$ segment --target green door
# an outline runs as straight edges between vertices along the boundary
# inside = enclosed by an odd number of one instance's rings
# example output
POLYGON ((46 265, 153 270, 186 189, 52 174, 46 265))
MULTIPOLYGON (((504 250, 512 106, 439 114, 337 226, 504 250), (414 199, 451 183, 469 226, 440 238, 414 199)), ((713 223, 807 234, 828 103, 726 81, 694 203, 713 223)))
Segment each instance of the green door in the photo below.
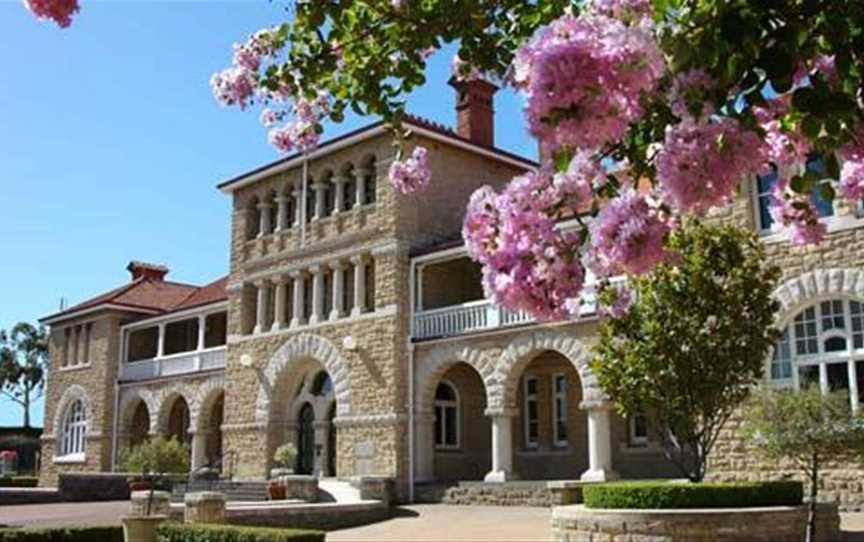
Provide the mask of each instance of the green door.
POLYGON ((314 412, 312 407, 309 403, 305 403, 301 409, 299 416, 299 438, 297 464, 296 472, 299 474, 312 474, 314 467, 315 441, 314 418, 314 412))

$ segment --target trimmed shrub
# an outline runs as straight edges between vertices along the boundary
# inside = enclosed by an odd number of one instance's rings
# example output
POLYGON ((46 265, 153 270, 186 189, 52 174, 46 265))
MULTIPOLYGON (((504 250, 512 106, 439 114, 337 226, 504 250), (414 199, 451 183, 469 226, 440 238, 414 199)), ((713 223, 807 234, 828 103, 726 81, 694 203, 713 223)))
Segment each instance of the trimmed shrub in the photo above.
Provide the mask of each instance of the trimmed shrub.
POLYGON ((38 483, 38 478, 30 476, 18 476, 14 477, 4 477, 0 478, 0 487, 7 488, 30 488, 37 487, 38 483))
POLYGON ((774 506, 793 506, 802 504, 803 494, 803 483, 795 481, 707 483, 698 483, 659 481, 632 481, 597 484, 588 484, 583 487, 583 500, 586 507, 600 509, 681 509, 704 508, 732 508, 774 506))
POLYGON ((203 541, 212 542, 324 542, 325 535, 324 531, 251 527, 201 524, 192 525, 173 523, 166 523, 159 526, 157 538, 158 542, 199 542, 203 541))
POLYGON ((79 527, 24 529, 0 529, 0 542, 123 542, 124 538, 122 527, 115 526, 111 527, 79 527))

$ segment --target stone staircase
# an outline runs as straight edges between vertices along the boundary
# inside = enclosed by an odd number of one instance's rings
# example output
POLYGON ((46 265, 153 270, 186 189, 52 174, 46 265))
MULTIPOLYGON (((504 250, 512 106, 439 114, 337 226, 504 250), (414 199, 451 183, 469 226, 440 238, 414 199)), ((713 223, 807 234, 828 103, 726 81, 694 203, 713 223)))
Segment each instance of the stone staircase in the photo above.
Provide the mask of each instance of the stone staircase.
POLYGON ((171 502, 180 503, 184 502, 185 494, 204 491, 215 491, 225 494, 227 501, 232 502, 242 501, 247 502, 260 502, 268 500, 267 481, 249 481, 243 482, 222 480, 214 481, 198 481, 175 483, 172 488, 171 502))

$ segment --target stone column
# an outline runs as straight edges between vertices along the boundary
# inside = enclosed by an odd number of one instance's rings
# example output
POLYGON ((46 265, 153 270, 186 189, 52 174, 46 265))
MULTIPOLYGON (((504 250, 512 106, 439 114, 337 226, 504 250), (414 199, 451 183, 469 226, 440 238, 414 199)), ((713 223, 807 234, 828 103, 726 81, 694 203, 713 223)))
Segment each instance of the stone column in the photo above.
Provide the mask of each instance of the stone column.
POLYGON ((355 208, 361 207, 365 201, 365 178, 368 173, 368 170, 362 168, 358 168, 354 170, 356 189, 356 195, 354 205, 355 208))
POLYGON ((198 326, 197 349, 200 351, 205 349, 206 320, 206 315, 200 315, 198 318, 198 326))
POLYGON ((417 412, 415 416, 415 446, 414 450, 415 458, 415 482, 425 482, 434 480, 435 476, 434 468, 435 440, 434 429, 435 415, 428 412, 417 412))
POLYGON ((295 271, 290 274, 293 281, 293 316, 289 327, 295 328, 300 326, 305 322, 304 315, 304 309, 305 301, 304 296, 305 292, 304 283, 305 275, 303 271, 295 271))
POLYGON ((270 209, 272 208, 272 204, 262 201, 258 205, 260 224, 258 237, 262 237, 271 233, 271 218, 270 209))
POLYGON ((592 482, 600 482, 619 478, 612 468, 610 405, 595 405, 587 407, 588 423, 588 438, 589 468, 581 476, 581 481, 592 482))
POLYGON ((324 420, 313 422, 313 426, 315 435, 315 453, 313 475, 319 478, 330 476, 328 465, 328 443, 329 445, 328 433, 331 422, 324 420))
POLYGON ((316 182, 311 185, 315 193, 315 204, 313 220, 317 220, 325 217, 326 210, 325 207, 326 202, 325 199, 325 192, 327 185, 322 182, 316 182))
POLYGON ((314 324, 320 322, 324 319, 323 313, 324 307, 324 270, 322 265, 318 264, 311 267, 310 271, 313 277, 312 302, 312 314, 309 319, 309 324, 314 324))
MULTIPOLYGON (((164 356, 165 346, 165 328, 166 324, 160 323, 158 327, 157 355, 155 357, 160 358, 164 356)), ((77 335, 77 329, 76 332, 76 363, 77 361, 77 344, 78 340, 77 335)))
POLYGON ((348 180, 348 179, 342 176, 337 176, 333 178, 333 182, 335 190, 334 205, 333 214, 338 214, 343 210, 345 199, 345 186, 348 180))
POLYGON ((514 414, 510 409, 505 410, 487 411, 486 415, 492 418, 492 470, 483 478, 487 482, 505 482, 514 479, 512 463, 512 419, 514 414))
POLYGON ((295 202, 295 214, 293 224, 295 227, 299 227, 301 223, 301 218, 303 213, 302 209, 305 202, 302 201, 302 190, 299 186, 295 186, 295 188, 292 192, 292 196, 295 202))
POLYGON ((267 282, 262 280, 255 283, 257 290, 256 322, 253 332, 255 334, 261 333, 265 330, 267 314, 267 282))
POLYGON ((277 207, 277 218, 276 231, 281 232, 287 230, 289 227, 287 214, 289 198, 290 197, 281 195, 276 197, 277 207))
POLYGON ((202 467, 206 464, 206 447, 208 432, 191 429, 189 431, 192 438, 191 453, 191 470, 193 473, 198 469, 202 467))
POLYGON ((366 259, 365 255, 352 256, 350 260, 354 267, 354 305, 351 312, 351 316, 358 316, 365 311, 365 299, 366 295, 365 288, 366 284, 365 273, 365 269, 366 259))
POLYGON ((285 277, 281 275, 277 277, 276 282, 274 298, 274 311, 275 311, 273 323, 271 327, 272 332, 286 327, 285 317, 286 315, 286 298, 287 282, 285 277))
POLYGON ((332 309, 329 316, 329 320, 336 320, 344 315, 344 274, 345 266, 342 261, 337 260, 328 264, 333 271, 332 290, 332 294, 333 298, 332 309))

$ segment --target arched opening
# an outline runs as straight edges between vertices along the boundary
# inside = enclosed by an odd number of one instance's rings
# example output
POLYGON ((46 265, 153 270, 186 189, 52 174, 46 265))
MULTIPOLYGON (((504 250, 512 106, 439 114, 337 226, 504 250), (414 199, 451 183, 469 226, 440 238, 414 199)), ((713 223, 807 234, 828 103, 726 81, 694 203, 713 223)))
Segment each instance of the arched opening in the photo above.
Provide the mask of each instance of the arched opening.
POLYGON ((219 392, 209 409, 207 420, 206 435, 205 460, 207 465, 222 467, 223 451, 222 445, 223 439, 221 427, 224 419, 224 392, 219 392))
POLYGON ((433 426, 431 444, 434 450, 434 478, 439 481, 468 480, 481 480, 491 467, 491 422, 485 414, 486 405, 486 391, 482 379, 475 369, 466 363, 460 362, 448 369, 436 385, 432 408, 433 426))
POLYGON ((181 396, 177 396, 173 401, 170 408, 165 433, 165 437, 175 439, 191 448, 190 421, 190 409, 185 399, 181 396))
POLYGON ((523 370, 516 392, 516 414, 512 422, 514 470, 520 478, 537 480, 562 479, 577 479, 588 467, 588 425, 586 413, 579 408, 582 398, 582 386, 579 374, 567 358, 555 351, 545 351, 534 357, 523 370))
POLYGON ((249 202, 248 206, 246 209, 246 240, 251 240, 257 238, 261 232, 260 229, 260 201, 257 197, 253 197, 249 202))
POLYGON ((128 430, 129 442, 129 448, 134 448, 148 440, 150 431, 150 414, 148 409, 143 400, 138 400, 133 412, 131 422, 128 430))
POLYGON ((296 471, 299 474, 313 474, 315 463, 316 448, 314 422, 315 420, 315 414, 312 405, 308 403, 304 403, 301 407, 297 422, 298 428, 297 462, 296 471))
POLYGON ((334 476, 337 471, 336 457, 337 445, 336 430, 334 422, 336 414, 336 404, 335 401, 331 403, 328 414, 327 419, 329 423, 327 434, 327 439, 328 443, 327 448, 327 471, 330 476, 334 476))

